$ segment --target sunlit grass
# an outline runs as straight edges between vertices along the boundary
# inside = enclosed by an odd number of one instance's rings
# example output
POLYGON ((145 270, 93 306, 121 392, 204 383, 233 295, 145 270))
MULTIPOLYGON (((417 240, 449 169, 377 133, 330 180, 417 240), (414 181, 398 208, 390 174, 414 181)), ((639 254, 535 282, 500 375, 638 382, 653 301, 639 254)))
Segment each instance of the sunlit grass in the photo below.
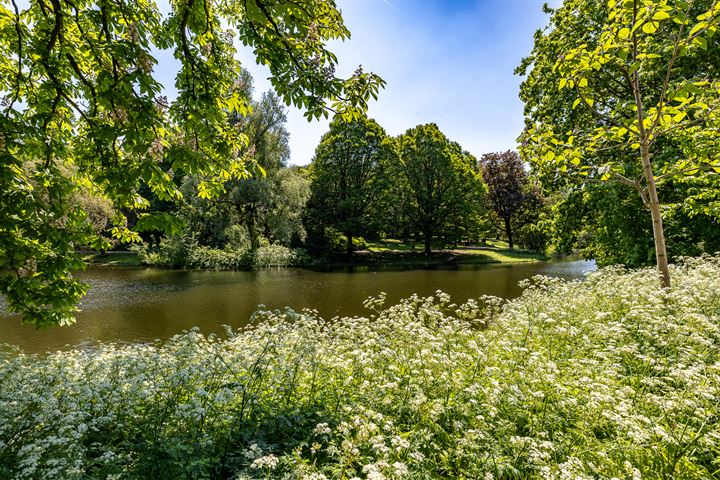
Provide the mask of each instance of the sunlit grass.
MULTIPOLYGON (((484 245, 476 246, 448 246, 440 244, 433 244, 433 254, 436 260, 445 261, 450 260, 457 263, 479 264, 486 263, 518 263, 544 261, 550 259, 547 256, 533 252, 508 249, 507 243, 499 240, 489 240, 484 245)), ((420 244, 404 243, 399 240, 387 239, 382 241, 368 242, 369 253, 380 254, 389 262, 393 260, 393 255, 398 254, 394 259, 394 261, 401 263, 426 262, 432 262, 433 258, 416 258, 404 256, 400 254, 415 254, 422 255, 424 247, 420 244)))

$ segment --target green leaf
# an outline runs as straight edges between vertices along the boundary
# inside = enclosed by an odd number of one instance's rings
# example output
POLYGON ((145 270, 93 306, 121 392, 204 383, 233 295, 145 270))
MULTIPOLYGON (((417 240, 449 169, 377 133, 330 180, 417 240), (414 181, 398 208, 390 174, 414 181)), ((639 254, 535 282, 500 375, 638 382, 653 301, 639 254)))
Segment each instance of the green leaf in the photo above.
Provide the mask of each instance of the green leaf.
POLYGON ((685 112, 679 112, 673 117, 673 121, 675 122, 679 122, 681 121, 686 117, 687 113, 685 112))
POLYGON ((693 39, 693 45, 699 47, 704 50, 707 50, 707 40, 703 37, 699 36, 693 39))
POLYGON ((690 31, 688 35, 690 37, 692 37, 696 34, 702 30, 707 27, 707 23, 703 21, 696 24, 690 31))
POLYGON ((653 21, 650 21, 643 24, 642 31, 647 34, 652 34, 656 32, 658 28, 658 24, 653 21))

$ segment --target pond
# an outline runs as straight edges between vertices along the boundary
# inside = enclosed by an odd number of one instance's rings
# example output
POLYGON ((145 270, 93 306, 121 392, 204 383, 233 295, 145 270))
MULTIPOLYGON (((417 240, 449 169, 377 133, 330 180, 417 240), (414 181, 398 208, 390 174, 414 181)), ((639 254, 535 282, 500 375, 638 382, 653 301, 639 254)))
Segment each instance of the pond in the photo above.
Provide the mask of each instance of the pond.
POLYGON ((82 302, 77 324, 70 327, 37 330, 31 326, 20 324, 19 317, 0 316, 0 342, 18 346, 28 353, 50 351, 101 341, 149 341, 166 338, 196 325, 204 333, 222 333, 222 325, 244 326, 261 304, 271 309, 291 308, 297 311, 307 308, 316 309, 323 318, 369 314, 362 305, 364 299, 386 291, 389 305, 415 293, 426 297, 439 289, 450 294, 456 303, 488 294, 512 299, 522 292, 517 282, 538 274, 575 279, 596 268, 593 262, 577 260, 542 263, 525 263, 494 265, 463 265, 450 268, 423 270, 374 269, 358 268, 327 272, 298 269, 271 269, 253 272, 226 272, 100 267, 90 268, 78 276, 91 285, 89 294, 82 302))

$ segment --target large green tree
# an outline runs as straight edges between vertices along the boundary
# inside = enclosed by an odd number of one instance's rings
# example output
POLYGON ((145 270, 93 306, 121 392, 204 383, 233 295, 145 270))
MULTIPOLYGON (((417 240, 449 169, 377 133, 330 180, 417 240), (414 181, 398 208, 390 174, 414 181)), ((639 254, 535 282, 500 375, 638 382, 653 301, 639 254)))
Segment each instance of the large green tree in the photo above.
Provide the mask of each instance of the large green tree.
MULTIPOLYGON (((347 80, 334 75, 336 57, 325 47, 326 41, 348 38, 349 33, 333 0, 172 1, 164 14, 153 0, 31 0, 29 4, 6 0, 0 6, 0 93, 4 96, 0 108, 0 267, 3 293, 11 311, 24 313, 24 321, 40 326, 72 323, 76 304, 88 287, 73 279, 71 271, 83 265, 74 249, 83 244, 103 245, 87 220, 88 214, 73 198, 79 189, 110 199, 119 212, 134 210, 139 218, 137 228, 166 227, 173 224, 172 215, 146 215, 141 212, 149 203, 140 193, 144 186, 161 200, 175 200, 183 195, 173 181, 174 172, 198 175, 200 196, 209 197, 221 193, 226 180, 246 176, 251 158, 246 135, 231 123, 232 114, 246 115, 249 109, 232 37, 252 48, 259 63, 269 66, 272 84, 284 102, 304 108, 309 119, 329 115, 330 111, 350 115, 363 108, 383 84, 380 78, 359 69, 347 80), (168 101, 154 71, 156 50, 169 50, 181 64, 175 78, 176 97, 168 101)), ((115 217, 113 235, 124 241, 134 241, 138 235, 127 227, 123 214, 115 217)))
POLYGON ((482 202, 482 183, 474 171, 474 158, 456 143, 449 140, 439 129, 437 125, 432 123, 411 128, 397 138, 397 153, 391 175, 395 185, 391 190, 392 200, 400 206, 401 216, 423 241, 425 254, 431 254, 431 243, 434 237, 441 235, 456 238, 458 230, 468 230, 475 221, 482 202))
POLYGON ((718 92, 716 29, 720 18, 720 1, 659 0, 651 2, 639 0, 610 0, 606 3, 583 0, 568 0, 551 17, 551 29, 537 33, 532 55, 524 60, 518 71, 528 76, 521 89, 521 96, 526 103, 526 130, 522 137, 523 154, 537 166, 564 174, 574 174, 584 178, 584 182, 613 181, 624 184, 635 190, 650 213, 657 265, 663 286, 671 285, 658 183, 676 176, 691 175, 700 171, 720 171, 720 161, 717 156, 718 92), (674 149, 676 156, 663 155, 668 149, 674 149))
MULTIPOLYGON (((253 252, 265 241, 280 243, 287 246, 294 240, 304 240, 305 234, 301 220, 301 215, 309 194, 309 180, 295 168, 286 168, 290 153, 288 141, 289 135, 285 127, 286 119, 285 108, 273 92, 265 92, 259 101, 252 101, 252 111, 249 115, 235 119, 235 127, 240 129, 248 138, 247 148, 253 152, 251 156, 259 169, 251 178, 228 179, 223 185, 224 193, 216 198, 201 198, 197 195, 200 179, 196 176, 187 176, 183 183, 184 198, 176 212, 186 225, 175 240, 216 248, 227 248, 230 244, 247 243, 246 248, 253 252)), ((177 258, 181 262, 187 259, 177 258)))
POLYGON ((329 131, 322 137, 310 166, 311 183, 311 195, 308 205, 307 221, 311 229, 323 231, 328 227, 343 233, 346 238, 346 251, 349 256, 353 251, 353 237, 362 235, 369 231, 378 223, 377 206, 382 193, 385 176, 385 166, 392 149, 384 129, 372 119, 360 118, 348 121, 338 117, 331 122, 329 131))

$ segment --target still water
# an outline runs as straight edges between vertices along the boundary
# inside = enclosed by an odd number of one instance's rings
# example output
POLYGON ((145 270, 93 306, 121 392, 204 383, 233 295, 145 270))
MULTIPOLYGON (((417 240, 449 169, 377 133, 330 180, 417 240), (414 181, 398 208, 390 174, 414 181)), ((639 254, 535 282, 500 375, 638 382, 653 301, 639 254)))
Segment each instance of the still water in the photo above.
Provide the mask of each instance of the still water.
POLYGON ((203 333, 222 332, 222 325, 244 326, 260 304, 271 309, 291 308, 297 311, 307 308, 316 309, 324 318, 367 314, 362 305, 363 299, 386 291, 389 304, 416 293, 425 297, 440 289, 450 294, 456 303, 484 295, 491 295, 510 298, 520 295, 519 281, 540 274, 575 279, 596 268, 593 262, 575 260, 538 263, 477 266, 465 265, 450 269, 412 270, 354 268, 350 270, 325 272, 297 269, 271 269, 253 272, 220 272, 101 267, 88 269, 79 276, 91 286, 88 296, 82 302, 77 324, 70 327, 37 330, 33 327, 20 324, 19 317, 0 318, 0 342, 19 346, 27 353, 57 350, 99 341, 149 341, 166 338, 197 325, 203 333))

